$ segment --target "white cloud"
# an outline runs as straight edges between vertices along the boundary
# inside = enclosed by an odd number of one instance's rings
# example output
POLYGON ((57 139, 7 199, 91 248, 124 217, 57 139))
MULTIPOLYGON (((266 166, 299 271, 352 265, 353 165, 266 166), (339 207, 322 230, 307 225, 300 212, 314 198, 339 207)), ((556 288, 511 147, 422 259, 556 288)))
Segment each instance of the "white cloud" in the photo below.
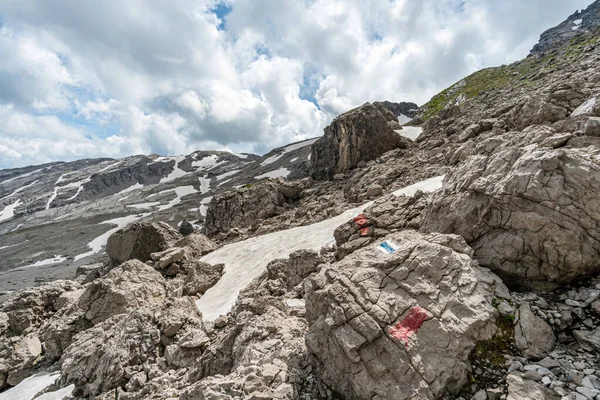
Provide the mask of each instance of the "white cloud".
POLYGON ((577 8, 585 7, 590 0, 547 0, 488 2, 477 0, 229 0, 232 11, 223 19, 212 12, 219 0, 136 0, 101 2, 71 2, 67 8, 61 0, 0 0, 0 135, 0 167, 100 156, 118 157, 134 153, 182 154, 199 149, 228 149, 247 152, 264 152, 275 146, 321 134, 327 122, 340 113, 365 102, 377 100, 412 101, 422 104, 437 92, 479 68, 511 62, 526 55, 542 31, 562 21, 577 8))

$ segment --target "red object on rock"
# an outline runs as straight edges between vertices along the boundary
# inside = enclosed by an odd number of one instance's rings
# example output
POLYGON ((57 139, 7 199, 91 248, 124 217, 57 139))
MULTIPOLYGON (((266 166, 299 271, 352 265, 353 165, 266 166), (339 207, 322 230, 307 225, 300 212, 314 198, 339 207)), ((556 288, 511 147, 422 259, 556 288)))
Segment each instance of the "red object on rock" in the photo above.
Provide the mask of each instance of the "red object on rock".
POLYGON ((408 338, 422 326, 423 322, 429 318, 429 316, 426 310, 418 306, 412 308, 404 319, 389 329, 389 334, 396 339, 404 342, 407 350, 408 350, 408 338))
POLYGON ((368 220, 364 213, 361 213, 353 219, 353 222, 356 223, 359 228, 362 228, 366 226, 368 222, 368 220))
POLYGON ((366 227, 360 229, 359 233, 361 237, 368 236, 370 235, 371 229, 372 228, 366 227))

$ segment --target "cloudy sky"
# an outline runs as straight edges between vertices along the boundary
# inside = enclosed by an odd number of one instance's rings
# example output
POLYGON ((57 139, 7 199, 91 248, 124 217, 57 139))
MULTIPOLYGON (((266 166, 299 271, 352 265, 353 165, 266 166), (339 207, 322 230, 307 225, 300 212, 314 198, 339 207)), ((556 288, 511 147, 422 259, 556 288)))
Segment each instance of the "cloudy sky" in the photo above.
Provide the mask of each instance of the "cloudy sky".
POLYGON ((525 56, 544 30, 559 23, 576 10, 586 7, 592 0, 148 0, 0 0, 0 169, 88 157, 115 157, 143 153, 170 155, 213 149, 261 154, 276 146, 322 134, 322 130, 337 114, 368 101, 385 100, 424 103, 434 94, 479 68, 513 62, 525 56))

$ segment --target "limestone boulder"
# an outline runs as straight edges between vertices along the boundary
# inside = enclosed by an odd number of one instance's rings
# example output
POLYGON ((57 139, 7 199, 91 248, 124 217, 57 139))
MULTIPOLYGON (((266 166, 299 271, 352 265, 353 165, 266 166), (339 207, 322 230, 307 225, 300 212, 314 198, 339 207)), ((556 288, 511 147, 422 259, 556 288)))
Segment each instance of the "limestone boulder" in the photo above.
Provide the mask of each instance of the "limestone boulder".
POLYGON ((311 173, 313 178, 319 180, 331 180, 337 174, 344 173, 357 167, 360 162, 367 162, 375 159, 384 153, 397 148, 403 148, 409 146, 409 140, 398 135, 394 130, 399 128, 397 117, 390 110, 380 103, 367 103, 337 117, 325 130, 323 136, 312 145, 311 166, 311 173))
POLYGON ((408 230, 385 236, 385 245, 379 240, 349 255, 341 261, 322 266, 317 274, 307 279, 306 286, 306 312, 309 328, 306 338, 308 348, 319 361, 325 383, 346 398, 359 399, 438 399, 444 392, 458 393, 467 381, 467 374, 470 368, 468 358, 477 341, 490 339, 496 331, 496 310, 492 305, 492 299, 496 294, 506 296, 507 290, 499 279, 488 271, 479 268, 471 257, 472 251, 462 238, 454 235, 422 234, 408 230))
POLYGON ((600 272, 600 231, 597 224, 600 214, 600 150, 594 147, 578 148, 560 148, 544 147, 542 143, 529 145, 504 147, 489 155, 474 156, 464 161, 460 167, 446 176, 443 189, 435 193, 424 214, 422 227, 426 230, 461 235, 474 250, 476 260, 502 277, 508 285, 524 288, 537 288, 554 287, 600 272))
POLYGON ((538 359, 542 358, 548 353, 554 349, 556 341, 552 327, 546 323, 543 319, 533 313, 528 303, 524 303, 519 309, 518 316, 518 321, 515 327, 515 337, 516 345, 525 357, 538 359))
POLYGON ((112 270, 105 276, 90 283, 78 301, 78 307, 85 311, 85 318, 95 324, 103 321, 113 316, 126 313, 140 307, 151 308, 160 306, 166 297, 164 277, 153 268, 137 260, 131 260, 112 270))
POLYGON ((116 266, 129 260, 136 259, 144 262, 151 259, 151 254, 157 252, 163 251, 174 246, 176 242, 182 239, 182 235, 176 230, 169 225, 163 222, 146 223, 134 223, 129 227, 119 230, 109 237, 106 248, 106 251, 111 260, 116 266))

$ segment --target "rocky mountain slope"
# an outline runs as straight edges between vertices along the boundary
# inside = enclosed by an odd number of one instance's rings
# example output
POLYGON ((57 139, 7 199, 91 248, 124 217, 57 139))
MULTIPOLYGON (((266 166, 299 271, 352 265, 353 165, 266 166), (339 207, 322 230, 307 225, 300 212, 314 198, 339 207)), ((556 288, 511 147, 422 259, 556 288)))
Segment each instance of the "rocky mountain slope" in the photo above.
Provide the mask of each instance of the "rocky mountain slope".
MULTIPOLYGON (((526 60, 477 72, 435 96, 405 121, 406 109, 384 103, 367 104, 338 116, 317 140, 286 146, 261 158, 209 152, 174 158, 136 157, 123 160, 93 160, 3 172, 8 187, 2 241, 27 229, 33 239, 45 233, 45 240, 20 244, 32 252, 57 235, 74 241, 47 244, 75 248, 64 264, 77 269, 76 276, 6 294, 0 312, 0 399, 159 399, 473 399, 478 400, 557 399, 580 400, 600 398, 600 110, 596 104, 600 90, 599 1, 545 34, 526 60), (113 224, 80 241, 94 217, 97 223, 108 220, 113 224), (117 163, 139 166, 123 172, 117 163)), ((56 260, 8 272, 53 280, 50 270, 60 271, 64 255, 56 252, 56 260)), ((17 258, 11 250, 0 255, 17 258)))

